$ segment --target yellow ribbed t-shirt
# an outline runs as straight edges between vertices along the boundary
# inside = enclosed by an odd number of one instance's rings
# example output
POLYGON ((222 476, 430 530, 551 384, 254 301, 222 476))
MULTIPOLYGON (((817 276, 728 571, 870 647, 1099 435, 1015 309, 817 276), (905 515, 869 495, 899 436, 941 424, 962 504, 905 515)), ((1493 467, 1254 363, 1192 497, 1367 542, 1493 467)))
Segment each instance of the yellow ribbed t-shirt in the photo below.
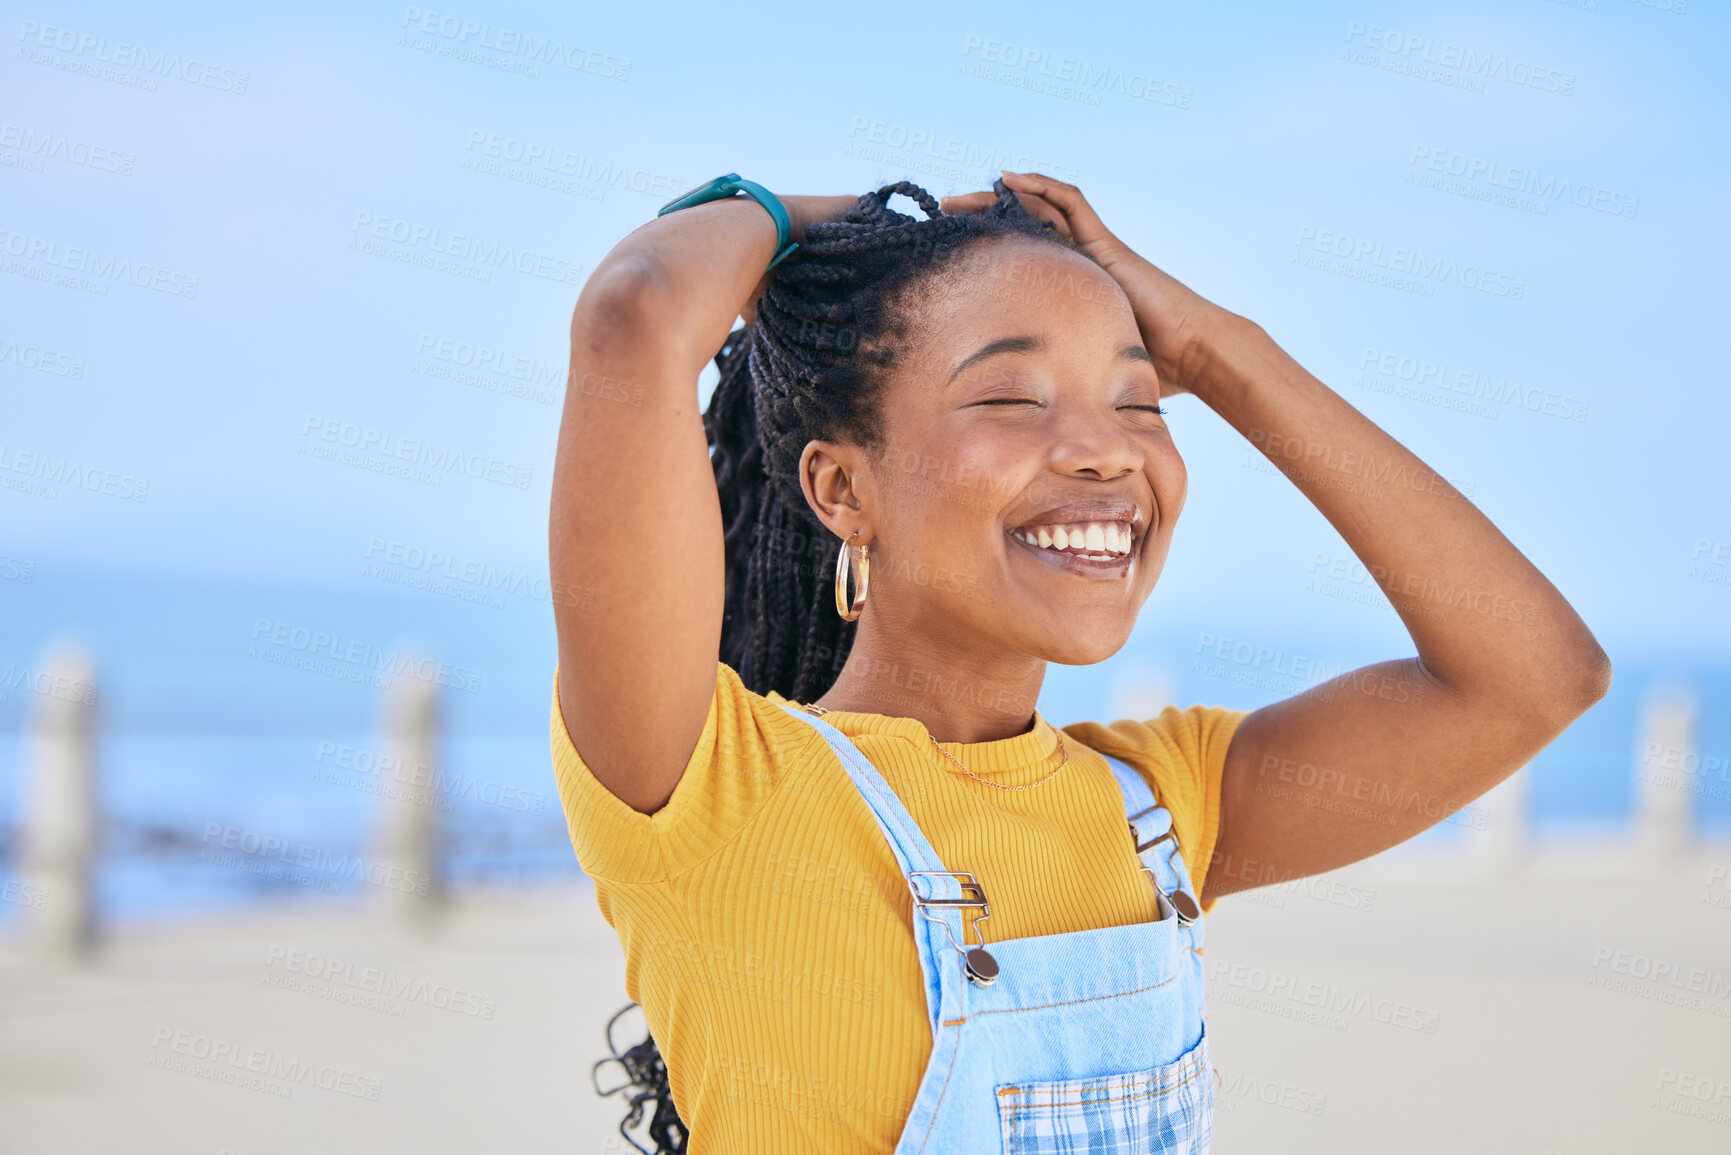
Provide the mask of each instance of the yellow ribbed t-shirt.
MULTIPOLYGON (((882 1155, 893 1150, 923 1075, 932 1044, 907 885, 869 809, 820 734, 783 710, 784 697, 750 692, 730 666, 718 662, 715 691, 700 739, 669 802, 653 815, 642 815, 612 794, 586 768, 563 723, 555 679, 550 739, 557 785, 578 862, 593 881, 600 910, 619 936, 626 960, 626 995, 640 1004, 666 1062, 675 1103, 690 1132, 690 1155, 761 1155, 784 1152, 882 1155)), ((1216 836, 1222 767, 1230 737, 1247 712, 1201 705, 1165 708, 1155 720, 1065 726, 1070 763, 1050 781, 1026 791, 996 790, 971 780, 940 753, 923 724, 911 718, 833 710, 822 718, 849 737, 886 779, 948 869, 973 872, 992 906, 980 929, 986 942, 1131 924, 1153 918, 1152 893, 1126 833, 1122 793, 1098 750, 1118 756, 1145 776, 1173 817, 1185 862, 1199 892, 1216 836)), ((1059 764, 1058 732, 1036 713, 1032 730, 1004 740, 942 745, 970 771, 1005 786, 1035 782, 1059 764)))

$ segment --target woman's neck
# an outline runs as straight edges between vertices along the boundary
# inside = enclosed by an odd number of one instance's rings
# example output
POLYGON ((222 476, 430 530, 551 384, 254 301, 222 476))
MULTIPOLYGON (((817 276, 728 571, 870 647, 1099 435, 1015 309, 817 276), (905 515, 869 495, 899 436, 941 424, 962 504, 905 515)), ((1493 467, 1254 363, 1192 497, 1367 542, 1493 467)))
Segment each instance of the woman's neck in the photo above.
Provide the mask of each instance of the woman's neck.
POLYGON ((1020 652, 978 653, 958 644, 954 638, 934 639, 928 631, 879 626, 868 611, 860 622, 852 648, 835 685, 813 703, 826 709, 913 718, 922 723, 936 740, 951 742, 995 741, 1025 733, 1031 728, 1046 661, 1020 652))

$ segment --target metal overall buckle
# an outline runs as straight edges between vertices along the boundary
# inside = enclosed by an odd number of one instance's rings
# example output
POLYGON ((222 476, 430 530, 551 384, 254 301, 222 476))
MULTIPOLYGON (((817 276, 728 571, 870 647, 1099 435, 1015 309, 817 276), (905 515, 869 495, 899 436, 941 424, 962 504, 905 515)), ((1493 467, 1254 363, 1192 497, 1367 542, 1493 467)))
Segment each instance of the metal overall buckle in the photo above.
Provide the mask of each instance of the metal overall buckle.
POLYGON ((992 955, 981 946, 970 948, 961 943, 956 943, 947 922, 925 913, 925 906, 979 907, 982 913, 971 920, 975 936, 983 945, 984 940, 978 924, 989 918, 989 904, 982 888, 971 873, 956 871, 914 871, 907 874, 907 882, 913 898, 913 907, 925 918, 942 926, 948 939, 963 956, 964 972, 969 981, 981 986, 989 986, 998 977, 999 967, 992 955), (939 876, 963 879, 964 898, 925 898, 918 892, 913 881, 916 876, 939 876))
MULTIPOLYGON (((1180 926, 1191 927, 1202 915, 1195 899, 1183 889, 1166 892, 1155 873, 1144 864, 1141 869, 1149 876, 1155 890, 1162 921, 1169 911, 1177 916, 1180 926)), ((1174 843, 1168 854, 1168 864, 1178 851, 1175 826, 1168 828, 1166 832, 1145 842, 1141 841, 1134 820, 1160 808, 1158 802, 1129 817, 1127 821, 1138 860, 1145 851, 1169 839, 1174 843)))

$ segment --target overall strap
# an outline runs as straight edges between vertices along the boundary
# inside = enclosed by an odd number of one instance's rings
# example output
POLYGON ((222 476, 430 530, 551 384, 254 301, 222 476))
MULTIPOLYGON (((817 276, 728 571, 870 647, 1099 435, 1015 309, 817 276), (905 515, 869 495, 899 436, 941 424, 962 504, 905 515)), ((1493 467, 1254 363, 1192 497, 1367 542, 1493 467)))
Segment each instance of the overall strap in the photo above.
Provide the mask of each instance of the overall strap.
MULTIPOLYGON (((1171 813, 1158 803, 1144 776, 1119 759, 1102 754, 1117 780, 1125 800, 1126 818, 1143 866, 1150 872, 1163 898, 1181 891, 1196 900, 1189 873, 1181 854, 1171 813)), ((1199 941, 1202 920, 1199 916, 1190 930, 1199 941)))
POLYGON ((929 1022, 936 1040, 940 1029, 944 985, 940 967, 957 959, 957 946, 964 941, 962 905, 972 896, 963 880, 948 872, 921 830, 884 778, 847 736, 820 718, 792 705, 781 708, 812 727, 823 737, 853 781, 878 824, 910 886, 910 896, 937 903, 927 913, 916 907, 912 925, 926 987, 929 1022))

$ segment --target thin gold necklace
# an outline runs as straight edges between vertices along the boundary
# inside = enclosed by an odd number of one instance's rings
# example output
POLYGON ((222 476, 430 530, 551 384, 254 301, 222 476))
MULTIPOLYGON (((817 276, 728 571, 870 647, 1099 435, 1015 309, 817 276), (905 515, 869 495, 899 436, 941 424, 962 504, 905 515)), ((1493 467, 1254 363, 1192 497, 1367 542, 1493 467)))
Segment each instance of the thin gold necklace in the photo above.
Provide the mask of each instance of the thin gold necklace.
MULTIPOLYGON (((992 788, 1003 790, 1025 790, 1039 786, 1055 777, 1068 763, 1069 755, 1067 746, 1063 741, 1062 731, 1056 731, 1060 748, 1063 752, 1063 757, 1058 767, 1037 781, 1029 784, 1011 786, 993 782, 976 775, 946 750, 928 732, 928 737, 940 754, 947 758, 968 777, 992 788)), ((804 705, 800 707, 807 712, 819 716, 829 712, 827 708, 814 705, 804 705)))
POLYGON ((987 786, 1002 790, 1027 790, 1041 785, 1055 777, 1067 764, 1069 756, 1067 746, 1063 741, 1062 732, 1057 732, 1060 747, 1063 752, 1063 757, 1058 767, 1034 783, 1014 786, 992 782, 972 773, 957 759, 947 751, 933 738, 931 739, 935 747, 967 776, 987 786))

